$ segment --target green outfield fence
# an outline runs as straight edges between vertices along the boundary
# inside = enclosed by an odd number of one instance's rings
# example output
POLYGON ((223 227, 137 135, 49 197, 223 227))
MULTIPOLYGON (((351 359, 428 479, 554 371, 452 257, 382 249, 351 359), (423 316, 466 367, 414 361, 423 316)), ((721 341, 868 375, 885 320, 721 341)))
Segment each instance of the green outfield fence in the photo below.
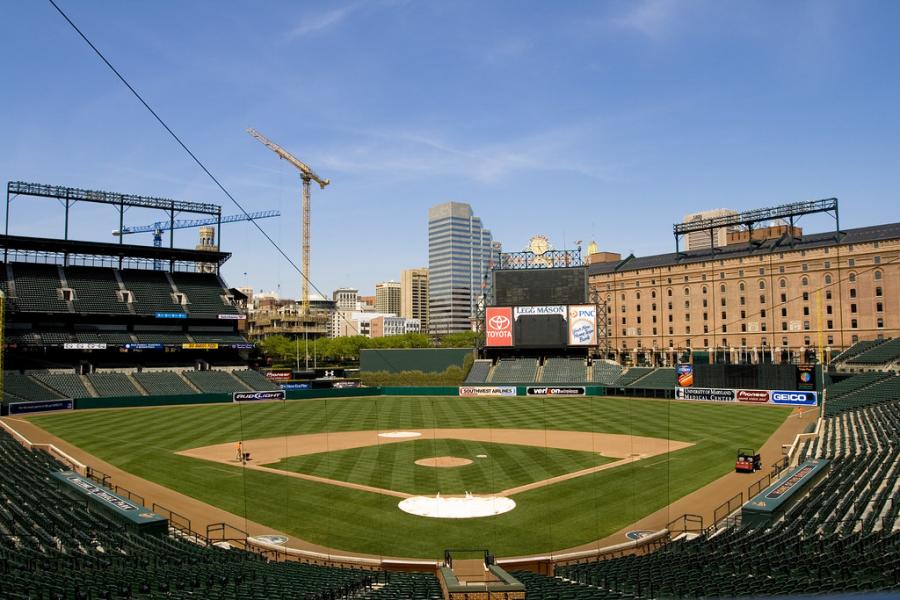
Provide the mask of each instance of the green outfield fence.
MULTIPOLYGON (((149 396, 94 397, 74 399, 75 409, 93 409, 205 404, 226 403, 232 402, 231 393, 208 393, 204 394, 192 394, 149 396)), ((339 388, 299 390, 290 390, 286 392, 287 400, 380 396, 440 396, 455 397, 459 396, 459 386, 410 387, 388 386, 382 387, 339 388)), ((602 386, 583 386, 586 396, 601 396, 606 394, 606 388, 602 386)), ((528 387, 549 387, 547 386, 516 386, 516 396, 526 396, 528 387)), ((478 386, 461 386, 465 387, 480 387, 478 386)))

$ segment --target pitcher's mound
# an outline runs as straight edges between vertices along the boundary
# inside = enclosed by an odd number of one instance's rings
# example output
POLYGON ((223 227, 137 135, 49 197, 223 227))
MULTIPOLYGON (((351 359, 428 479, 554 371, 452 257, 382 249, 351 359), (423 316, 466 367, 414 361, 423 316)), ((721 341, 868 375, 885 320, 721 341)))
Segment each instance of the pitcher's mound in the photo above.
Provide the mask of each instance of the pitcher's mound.
POLYGON ((470 464, 474 461, 459 457, 445 456, 436 457, 420 459, 415 461, 415 465, 430 467, 437 467, 441 468, 465 466, 470 464))

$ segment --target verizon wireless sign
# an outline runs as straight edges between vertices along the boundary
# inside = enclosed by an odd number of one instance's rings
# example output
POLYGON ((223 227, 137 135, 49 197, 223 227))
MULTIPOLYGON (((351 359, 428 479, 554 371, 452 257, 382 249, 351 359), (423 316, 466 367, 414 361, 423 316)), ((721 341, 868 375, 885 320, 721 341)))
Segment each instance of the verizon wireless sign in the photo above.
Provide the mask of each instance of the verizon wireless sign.
POLYGON ((528 387, 526 390, 526 394, 530 396, 584 396, 586 392, 585 386, 567 386, 565 387, 528 387))

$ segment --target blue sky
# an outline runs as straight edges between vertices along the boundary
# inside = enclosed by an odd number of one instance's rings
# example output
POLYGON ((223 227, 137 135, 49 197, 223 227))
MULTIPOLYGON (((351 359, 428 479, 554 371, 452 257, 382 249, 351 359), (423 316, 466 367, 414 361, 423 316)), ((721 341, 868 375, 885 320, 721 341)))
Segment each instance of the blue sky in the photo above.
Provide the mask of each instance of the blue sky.
MULTIPOLYGON (((299 262, 299 182, 293 169, 244 133, 247 126, 258 129, 332 180, 330 188, 313 191, 312 280, 325 294, 342 285, 371 292, 378 281, 399 278, 400 270, 427 264, 427 208, 450 199, 469 203, 507 250, 522 249, 533 234, 546 234, 556 246, 595 239, 602 249, 641 255, 672 251, 671 225, 689 212, 718 207, 745 209, 831 196, 840 198, 842 226, 855 227, 900 220, 900 35, 900 2, 757 2, 642 0, 631 2, 256 2, 60 2, 61 6, 249 210, 280 209, 282 218, 260 222, 299 262)), ((0 69, 2 73, 0 178, 145 194, 222 204, 227 215, 238 212, 125 89, 48 4, 37 0, 4 3, 0 13, 0 69)), ((248 224, 224 227, 223 249, 235 253, 223 272, 229 284, 299 294, 299 277, 248 224)), ((49 201, 23 200, 12 204, 11 234, 62 236, 62 219, 49 201)), ((109 207, 83 206, 76 209, 72 237, 109 241, 118 219, 109 207)), ((137 225, 158 221, 158 213, 131 211, 125 221, 137 225)), ((828 217, 801 220, 810 231, 829 227, 828 217)), ((175 243, 194 245, 196 230, 178 232, 175 243)))

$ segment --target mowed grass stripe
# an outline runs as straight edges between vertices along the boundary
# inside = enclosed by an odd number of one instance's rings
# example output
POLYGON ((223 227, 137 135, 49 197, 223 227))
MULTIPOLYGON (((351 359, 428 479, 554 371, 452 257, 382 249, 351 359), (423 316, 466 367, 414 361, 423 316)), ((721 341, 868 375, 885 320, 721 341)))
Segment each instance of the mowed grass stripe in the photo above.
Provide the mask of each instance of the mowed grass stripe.
MULTIPOLYGON (((315 400, 242 406, 245 439, 280 437, 290 432, 426 429, 430 427, 478 427, 581 430, 663 437, 697 443, 665 459, 660 457, 603 471, 516 495, 517 509, 490 519, 453 521, 414 517, 398 510, 395 498, 181 457, 173 451, 237 439, 241 428, 236 405, 208 405, 131 410, 79 411, 30 418, 43 428, 126 470, 239 515, 244 515, 246 486, 246 517, 311 542, 347 550, 389 555, 437 558, 444 547, 484 546, 501 555, 541 552, 579 545, 609 534, 733 470, 734 450, 740 446, 759 447, 791 412, 785 408, 689 403, 613 398, 542 399, 520 398, 488 399, 385 397, 315 400)), ((399 472, 378 462, 372 468, 383 479, 399 472)), ((510 477, 491 460, 489 472, 493 478, 510 477)))
POLYGON ((291 457, 265 466, 283 470, 400 491, 412 494, 460 494, 466 491, 476 491, 492 493, 613 461, 593 453, 551 448, 450 439, 420 440, 291 457), (469 465, 445 468, 417 465, 415 461, 442 456, 449 456, 471 460, 469 465), (385 472, 380 465, 389 465, 389 472, 385 472), (487 459, 478 459, 477 455, 487 455, 487 459))

